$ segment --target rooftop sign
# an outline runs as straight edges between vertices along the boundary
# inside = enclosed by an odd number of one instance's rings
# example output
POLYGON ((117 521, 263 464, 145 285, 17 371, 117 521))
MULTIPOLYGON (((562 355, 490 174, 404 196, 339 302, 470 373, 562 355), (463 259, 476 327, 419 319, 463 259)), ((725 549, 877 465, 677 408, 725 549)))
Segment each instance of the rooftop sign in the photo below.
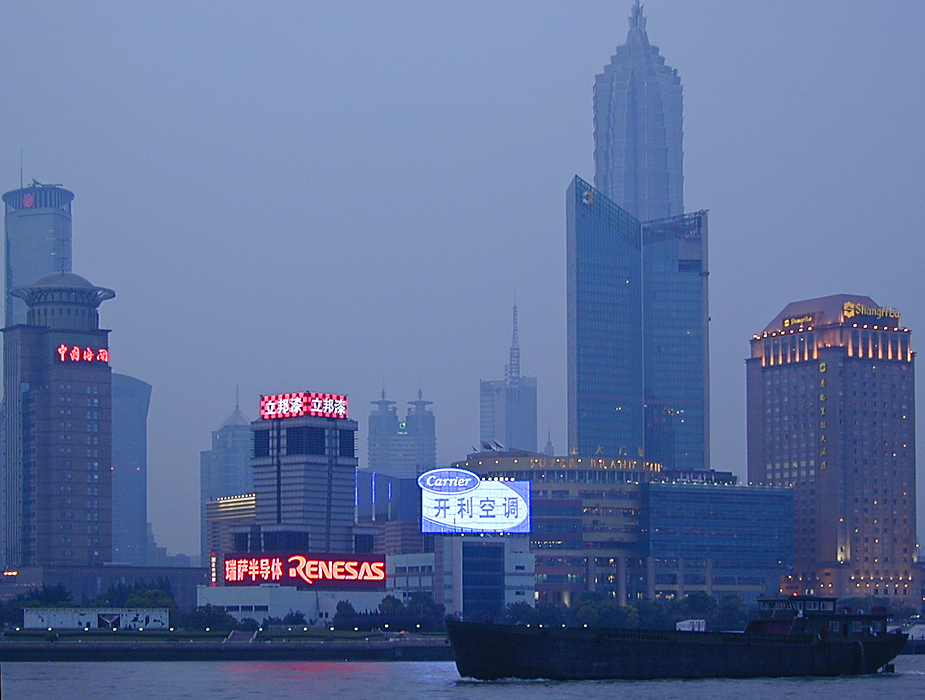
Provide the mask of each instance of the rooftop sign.
POLYGON ((869 307, 862 303, 847 301, 843 303, 842 315, 845 320, 851 319, 859 316, 868 317, 872 317, 876 319, 890 318, 898 320, 900 317, 900 312, 892 307, 869 307))
POLYGON ((260 415, 262 419, 279 419, 307 415, 319 417, 338 418, 347 418, 347 408, 348 404, 346 395, 335 395, 331 394, 298 392, 294 393, 262 396, 260 404, 260 415))

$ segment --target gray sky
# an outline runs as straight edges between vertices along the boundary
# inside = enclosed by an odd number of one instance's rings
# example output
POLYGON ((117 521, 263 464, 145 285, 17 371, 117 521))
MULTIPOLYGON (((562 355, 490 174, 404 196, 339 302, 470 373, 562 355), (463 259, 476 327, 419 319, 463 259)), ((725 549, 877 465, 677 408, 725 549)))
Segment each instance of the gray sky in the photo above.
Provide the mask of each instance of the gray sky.
MULTIPOLYGON (((305 390, 347 394, 363 431, 360 454, 365 463, 365 417, 384 380, 390 399, 413 400, 419 381, 437 416, 439 462, 461 459, 478 438, 478 380, 502 378, 510 339, 510 310, 515 297, 519 306, 523 372, 538 377, 542 442, 549 424, 557 451, 566 451, 565 276, 564 191, 573 175, 592 178, 592 80, 626 37, 630 0, 533 0, 268 2, 53 2, 7 3, 0 25, 4 96, 0 117, 0 189, 18 188, 20 148, 24 153, 26 180, 61 183, 74 192, 74 271, 119 295, 101 308, 102 324, 111 329, 112 368, 154 384, 149 424, 149 513, 158 541, 174 552, 198 550, 199 453, 233 407, 237 383, 244 413, 255 419, 259 394, 305 390)), ((772 2, 652 0, 645 4, 650 39, 683 78, 686 209, 710 209, 713 467, 745 475, 744 365, 749 339, 791 301, 836 293, 864 294, 901 310, 919 345, 925 332, 922 225, 925 4, 918 0, 776 0, 772 2)))

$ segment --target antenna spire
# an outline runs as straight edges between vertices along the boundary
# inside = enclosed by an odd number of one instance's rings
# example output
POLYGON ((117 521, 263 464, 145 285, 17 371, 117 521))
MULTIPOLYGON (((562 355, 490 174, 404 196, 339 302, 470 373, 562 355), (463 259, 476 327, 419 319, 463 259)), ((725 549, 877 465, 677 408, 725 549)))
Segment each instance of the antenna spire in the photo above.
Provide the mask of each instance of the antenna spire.
POLYGON ((631 14, 629 17, 629 31, 627 43, 629 43, 634 37, 640 40, 644 40, 648 44, 648 38, 646 32, 646 17, 642 14, 644 7, 640 4, 639 0, 635 0, 635 2, 631 9, 631 14))
POLYGON ((520 374, 520 351, 518 333, 518 312, 516 302, 513 307, 513 326, 512 343, 510 348, 509 363, 506 368, 506 384, 508 389, 515 389, 519 387, 521 375, 520 374))

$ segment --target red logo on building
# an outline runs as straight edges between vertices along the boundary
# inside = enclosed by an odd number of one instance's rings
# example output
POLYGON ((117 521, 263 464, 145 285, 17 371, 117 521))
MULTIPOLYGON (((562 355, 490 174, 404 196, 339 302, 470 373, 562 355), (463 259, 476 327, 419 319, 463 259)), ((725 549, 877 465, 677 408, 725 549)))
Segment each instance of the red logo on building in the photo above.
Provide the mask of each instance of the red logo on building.
POLYGON ((60 362, 109 362, 109 351, 105 348, 96 349, 90 348, 83 348, 79 346, 69 346, 62 343, 56 350, 60 362))
POLYGON ((263 583, 277 583, 284 586, 307 586, 332 589, 380 589, 385 587, 386 572, 384 558, 352 554, 341 555, 331 554, 324 555, 295 553, 261 553, 257 554, 228 554, 224 561, 224 585, 259 585, 263 583))

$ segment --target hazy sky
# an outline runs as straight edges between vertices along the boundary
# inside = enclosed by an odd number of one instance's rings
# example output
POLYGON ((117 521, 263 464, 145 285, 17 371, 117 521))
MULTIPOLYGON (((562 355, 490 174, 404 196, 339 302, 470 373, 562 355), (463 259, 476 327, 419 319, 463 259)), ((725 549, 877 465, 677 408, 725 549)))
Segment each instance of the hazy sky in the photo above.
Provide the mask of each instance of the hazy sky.
MULTIPOLYGON (((384 381, 389 398, 405 403, 422 387, 437 416, 439 462, 461 459, 478 439, 478 380, 502 378, 510 339, 511 305, 519 303, 523 374, 538 376, 541 443, 549 426, 558 453, 566 451, 565 190, 573 175, 592 178, 592 84, 626 34, 630 0, 428 0, 248 2, 41 1, 6 4, 0 25, 4 87, 0 121, 0 189, 18 188, 21 149, 26 180, 60 183, 74 192, 74 271, 118 295, 101 307, 101 322, 111 333, 112 367, 154 385, 149 422, 149 514, 158 541, 174 552, 198 550, 199 453, 234 406, 236 384, 247 417, 256 418, 259 394, 305 390, 348 394, 361 428, 361 465, 366 457, 365 418, 384 381)), ((709 209, 713 468, 745 474, 744 365, 750 339, 790 301, 837 293, 863 294, 900 310, 916 345, 925 342, 923 204, 925 149, 925 4, 919 0, 774 0, 652 0, 645 4, 649 36, 684 82, 685 209, 709 209)))

